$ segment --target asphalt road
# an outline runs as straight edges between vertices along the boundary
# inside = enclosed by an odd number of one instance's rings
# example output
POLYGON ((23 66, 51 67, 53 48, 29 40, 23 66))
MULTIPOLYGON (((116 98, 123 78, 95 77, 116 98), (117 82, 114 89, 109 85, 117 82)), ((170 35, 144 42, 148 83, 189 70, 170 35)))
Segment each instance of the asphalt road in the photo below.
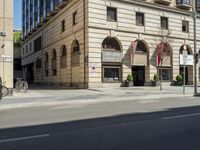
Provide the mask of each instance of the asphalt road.
MULTIPOLYGON (((93 114, 101 109, 109 114, 109 117, 93 117, 93 119, 87 119, 83 117, 80 119, 74 119, 77 121, 65 121, 58 123, 49 123, 43 123, 42 125, 30 123, 29 125, 22 124, 17 127, 1 127, 0 132, 0 150, 199 150, 200 146, 200 106, 177 107, 166 109, 158 110, 154 107, 162 108, 163 107, 161 103, 150 101, 153 103, 138 104, 137 106, 136 102, 128 102, 106 103, 99 103, 95 105, 88 106, 88 105, 76 107, 62 107, 64 110, 60 106, 53 109, 41 107, 33 108, 27 108, 14 110, 0 111, 5 115, 2 117, 7 117, 7 123, 12 123, 8 121, 13 116, 17 116, 24 113, 18 121, 19 122, 23 120, 23 116, 26 121, 37 120, 40 112, 43 117, 48 117, 49 116, 42 111, 49 109, 45 112, 49 114, 51 109, 57 115, 53 117, 58 117, 60 113, 80 110, 77 114, 87 115, 88 114, 93 114), (112 109, 108 113, 108 109, 112 104, 115 109, 115 111, 128 108, 127 109, 126 113, 117 114, 111 113, 112 109), (128 110, 132 108, 134 103, 135 108, 141 109, 144 111, 132 111, 128 110), (27 119, 28 113, 30 113, 31 118, 27 119), (81 109, 85 110, 84 114, 81 109), (120 105, 122 109, 118 109, 120 105)), ((170 101, 162 99, 165 106, 170 101)), ((198 101, 198 99, 193 100, 191 99, 187 99, 193 101, 198 101)), ((48 118, 43 118, 44 120, 48 120, 48 118)), ((0 122, 2 122, 1 117, 0 122)))

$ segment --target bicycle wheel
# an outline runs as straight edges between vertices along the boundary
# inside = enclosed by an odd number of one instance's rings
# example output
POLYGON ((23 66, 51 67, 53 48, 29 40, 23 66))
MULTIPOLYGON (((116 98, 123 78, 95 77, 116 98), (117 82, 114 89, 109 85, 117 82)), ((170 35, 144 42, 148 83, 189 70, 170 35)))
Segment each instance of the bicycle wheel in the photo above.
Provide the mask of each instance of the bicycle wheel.
POLYGON ((22 81, 20 85, 20 87, 24 93, 26 93, 28 89, 28 83, 26 81, 22 81))
POLYGON ((4 97, 8 95, 8 88, 4 86, 3 86, 1 91, 2 93, 2 97, 4 97))

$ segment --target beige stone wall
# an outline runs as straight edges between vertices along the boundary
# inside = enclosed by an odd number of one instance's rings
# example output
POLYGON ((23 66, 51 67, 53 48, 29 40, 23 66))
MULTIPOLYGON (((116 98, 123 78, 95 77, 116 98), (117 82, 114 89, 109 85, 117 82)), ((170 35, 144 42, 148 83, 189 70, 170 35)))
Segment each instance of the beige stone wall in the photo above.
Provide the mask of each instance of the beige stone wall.
POLYGON ((0 0, 0 32, 5 31, 7 34, 5 38, 1 37, 0 38, 0 77, 2 77, 3 83, 6 87, 11 88, 13 88, 13 8, 13 0, 0 0), (8 62, 3 60, 2 55, 6 55, 10 57, 11 58, 11 62, 10 59, 8 62), (4 48, 2 48, 2 46, 4 43, 4 48))
MULTIPOLYGON (((127 75, 131 72, 130 54, 129 49, 131 42, 137 39, 146 41, 148 45, 149 49, 149 65, 146 65, 145 73, 145 79, 147 82, 153 79, 154 74, 157 73, 156 60, 156 51, 155 49, 157 45, 161 40, 160 36, 165 36, 169 34, 170 38, 164 38, 165 41, 168 41, 172 48, 172 67, 171 65, 172 73, 172 77, 173 81, 179 73, 179 66, 180 61, 179 54, 180 47, 184 44, 189 44, 193 50, 193 21, 191 16, 190 11, 178 9, 174 9, 175 7, 175 0, 170 4, 171 8, 163 5, 154 4, 150 3, 135 1, 129 1, 130 3, 126 2, 108 1, 100 0, 102 1, 90 0, 89 3, 89 66, 93 66, 95 65, 97 69, 95 78, 89 72, 89 81, 91 86, 101 83, 102 74, 101 69, 101 45, 104 39, 108 36, 116 37, 120 40, 123 48, 123 79, 126 79, 127 75), (117 8, 117 22, 111 22, 107 21, 106 14, 106 7, 109 6, 117 8), (141 12, 145 13, 145 26, 136 26, 135 12, 141 12), (160 16, 168 17, 169 26, 169 30, 164 31, 160 29, 160 16), (182 20, 189 21, 189 33, 182 33, 182 20)), ((193 71, 191 67, 189 67, 189 81, 193 82, 193 71)), ((169 58, 163 66, 170 66, 169 58)), ((197 39, 199 39, 200 34, 200 30, 197 30, 197 39)), ((197 47, 200 47, 200 44, 198 40, 197 47)), ((200 21, 198 18, 197 23, 197 27, 200 21)))
MULTIPOLYGON (((22 64, 24 66, 32 62, 36 62, 36 58, 41 58, 44 66, 40 69, 35 69, 34 74, 35 78, 35 82, 42 82, 52 84, 72 85, 77 86, 83 86, 84 80, 84 44, 83 17, 83 0, 75 0, 71 2, 65 7, 61 10, 54 16, 45 24, 37 32, 32 35, 23 43, 22 52, 31 41, 33 46, 35 39, 40 36, 43 36, 42 49, 40 52, 34 53, 34 51, 31 51, 23 55, 22 64), (80 65, 71 67, 72 44, 74 40, 78 40, 80 47, 80 52, 79 56, 80 60, 80 65), (67 50, 67 59, 66 57, 67 64, 66 68, 61 68, 60 63, 61 49, 62 45, 65 45, 67 50), (52 50, 54 49, 56 50, 57 60, 57 75, 53 77, 52 66, 52 50), (49 56, 49 62, 48 66, 49 70, 49 76, 45 76, 44 61, 45 61, 44 57, 46 51, 49 56), (74 12, 78 11, 77 12, 77 24, 73 26, 72 17, 74 12), (65 31, 61 33, 61 23, 65 18, 65 31)), ((86 46, 86 54, 87 52, 87 44, 86 46)), ((86 5, 87 7, 87 0, 86 5)))
MULTIPOLYGON (((176 9, 175 0, 168 6, 156 4, 151 0, 143 1, 135 1, 131 0, 125 1, 99 0, 86 0, 86 39, 85 37, 86 45, 86 56, 84 59, 84 42, 83 19, 83 0, 73 0, 68 5, 52 18, 41 28, 27 39, 23 44, 24 49, 31 42, 39 36, 43 35, 43 51, 35 53, 31 51, 23 55, 22 65, 25 65, 35 61, 37 57, 43 59, 43 69, 35 71, 35 82, 41 82, 58 84, 60 83, 68 85, 74 84, 75 85, 84 83, 84 77, 86 77, 86 82, 89 82, 89 87, 102 87, 110 84, 102 84, 102 63, 101 59, 102 49, 102 41, 108 36, 112 36, 119 40, 122 46, 123 59, 122 64, 122 77, 124 81, 129 73, 131 73, 131 63, 130 50, 131 42, 137 39, 145 41, 149 48, 149 63, 145 64, 145 81, 149 82, 157 72, 156 61, 156 45, 160 42, 161 36, 166 36, 168 32, 160 29, 160 16, 169 17, 169 26, 170 38, 164 38, 165 41, 170 40, 170 44, 172 48, 172 64, 171 68, 172 72, 172 79, 174 80, 179 73, 180 62, 179 57, 179 49, 184 44, 189 44, 193 50, 193 21, 191 15, 191 10, 176 9), (72 67, 71 61, 72 42, 76 39, 79 41, 81 50, 79 56, 81 65, 72 67), (111 22, 107 21, 107 16, 106 9, 109 6, 117 8, 117 22, 111 22), (60 68, 60 61, 61 47, 64 43, 67 49, 67 68, 60 68), (57 76, 52 76, 52 65, 51 61, 53 48, 55 49, 57 54, 57 76), (141 12, 145 13, 145 26, 136 26, 135 12, 141 12), (49 77, 44 77, 44 53, 47 52, 49 56, 49 77), (182 20, 189 21, 189 33, 182 33, 182 20), (78 24, 72 27, 72 14, 77 10, 78 18, 78 24), (66 22, 65 32, 61 33, 61 22, 64 18, 66 22), (84 60, 88 60, 88 64, 86 61, 86 75, 84 73, 84 60), (95 71, 91 68, 95 67, 95 71)), ((194 68, 189 68, 189 79, 192 83, 193 79, 192 74, 194 68)), ((197 23, 197 29, 200 29, 200 20, 198 18, 197 23)), ((197 39, 200 39, 200 30, 197 30, 197 39)), ((200 48, 200 41, 198 40, 197 48, 200 48)), ((112 84, 112 86, 119 86, 119 84, 112 84)))

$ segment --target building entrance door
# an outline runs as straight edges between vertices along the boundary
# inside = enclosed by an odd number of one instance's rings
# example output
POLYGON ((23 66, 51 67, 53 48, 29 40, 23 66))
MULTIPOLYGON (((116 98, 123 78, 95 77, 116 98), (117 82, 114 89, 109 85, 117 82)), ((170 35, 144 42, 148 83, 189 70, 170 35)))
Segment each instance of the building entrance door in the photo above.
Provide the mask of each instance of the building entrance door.
POLYGON ((137 86, 144 86, 145 80, 145 66, 134 66, 132 69, 132 74, 134 78, 134 85, 137 86))
MULTIPOLYGON (((188 84, 188 67, 186 65, 185 70, 185 82, 187 86, 188 84)), ((184 67, 182 65, 180 68, 180 74, 184 79, 184 67)))

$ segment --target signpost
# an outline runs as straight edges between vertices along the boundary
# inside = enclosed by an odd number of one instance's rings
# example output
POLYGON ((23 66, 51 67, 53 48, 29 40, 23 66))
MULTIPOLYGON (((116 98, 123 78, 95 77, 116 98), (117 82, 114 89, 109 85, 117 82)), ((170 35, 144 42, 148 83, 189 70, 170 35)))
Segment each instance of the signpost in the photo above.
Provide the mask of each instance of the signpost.
POLYGON ((185 66, 187 63, 187 59, 188 55, 187 50, 187 48, 184 44, 184 46, 183 49, 184 47, 183 54, 183 61, 184 67, 184 71, 183 75, 184 73, 183 82, 183 94, 185 94, 185 83, 186 85, 185 80, 186 74, 185 76, 186 71, 185 67, 187 66, 185 66))

